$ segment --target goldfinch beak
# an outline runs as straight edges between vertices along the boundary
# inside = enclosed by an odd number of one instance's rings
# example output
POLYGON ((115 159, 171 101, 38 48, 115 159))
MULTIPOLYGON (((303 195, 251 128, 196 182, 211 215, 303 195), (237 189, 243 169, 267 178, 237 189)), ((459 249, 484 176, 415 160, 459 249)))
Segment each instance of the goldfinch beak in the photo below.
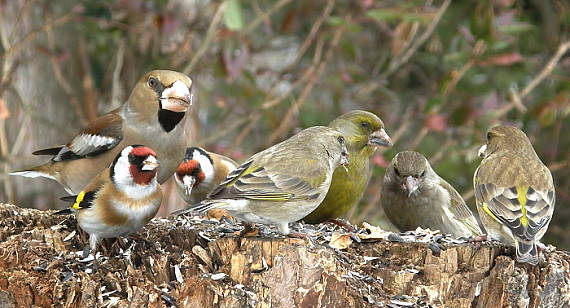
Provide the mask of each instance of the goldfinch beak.
POLYGON ((482 158, 484 158, 486 150, 487 150, 487 145, 485 144, 479 148, 478 152, 478 156, 482 158))
POLYGON ((407 176, 404 180, 403 187, 404 185, 404 189, 408 192, 408 197, 410 197, 417 189, 419 184, 417 179, 411 176, 407 176))
POLYGON ((143 166, 141 169, 144 171, 150 171, 154 170, 160 166, 160 164, 154 156, 150 156, 145 160, 143 162, 143 166))
POLYGON ((163 90, 162 94, 160 98, 162 108, 174 112, 186 112, 192 104, 192 94, 187 86, 181 81, 178 80, 169 87, 163 90))
POLYGON ((369 140, 368 144, 372 146, 381 146, 388 147, 392 146, 392 142, 390 137, 388 135, 383 128, 381 129, 376 131, 369 135, 369 140))
POLYGON ((192 176, 184 176, 183 179, 184 192, 186 196, 190 196, 194 185, 196 182, 196 178, 192 176))

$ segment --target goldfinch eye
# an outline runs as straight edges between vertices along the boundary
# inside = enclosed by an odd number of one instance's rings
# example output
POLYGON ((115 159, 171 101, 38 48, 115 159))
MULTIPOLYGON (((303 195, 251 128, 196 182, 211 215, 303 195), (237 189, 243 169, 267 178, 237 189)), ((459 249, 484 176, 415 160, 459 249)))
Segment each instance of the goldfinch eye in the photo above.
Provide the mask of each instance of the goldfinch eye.
POLYGON ((147 85, 152 88, 155 88, 158 84, 158 80, 154 77, 150 77, 147 82, 147 85))
POLYGON ((338 139, 339 143, 344 145, 345 143, 345 138, 343 136, 339 136, 338 139))
POLYGON ((490 140, 492 136, 490 132, 488 133, 487 134, 487 140, 490 140))
POLYGON ((421 173, 420 177, 424 177, 424 176, 426 172, 425 170, 421 173))

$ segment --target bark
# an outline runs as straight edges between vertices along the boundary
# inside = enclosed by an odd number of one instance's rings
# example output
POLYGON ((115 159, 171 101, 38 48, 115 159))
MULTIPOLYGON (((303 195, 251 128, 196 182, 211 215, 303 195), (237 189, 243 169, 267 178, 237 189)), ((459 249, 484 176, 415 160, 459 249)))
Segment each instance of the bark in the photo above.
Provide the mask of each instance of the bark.
POLYGON ((0 307, 44 306, 77 307, 115 306, 124 307, 328 307, 570 307, 570 256, 567 252, 550 249, 544 252, 539 266, 521 265, 513 260, 514 249, 497 244, 487 243, 479 245, 449 238, 430 231, 422 231, 394 234, 369 226, 360 232, 361 242, 350 243, 353 237, 331 233, 336 226, 298 226, 311 237, 300 239, 279 236, 262 228, 263 236, 244 238, 237 235, 241 226, 193 217, 174 217, 155 219, 139 233, 139 238, 123 238, 103 241, 97 260, 83 259, 82 250, 87 244, 87 235, 77 229, 74 216, 54 216, 51 211, 23 209, 10 205, 0 205, 0 307), (340 251, 329 246, 348 247, 340 251))

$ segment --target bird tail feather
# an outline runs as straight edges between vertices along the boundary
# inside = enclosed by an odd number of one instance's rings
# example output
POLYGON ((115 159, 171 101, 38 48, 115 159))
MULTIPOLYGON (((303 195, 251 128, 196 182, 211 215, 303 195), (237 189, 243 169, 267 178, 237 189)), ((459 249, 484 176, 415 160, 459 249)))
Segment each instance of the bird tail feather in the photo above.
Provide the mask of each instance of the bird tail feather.
POLYGON ((516 251, 517 261, 521 263, 528 263, 534 265, 538 264, 538 252, 536 244, 534 242, 530 242, 516 241, 516 251))
POLYGON ((42 166, 38 166, 27 169, 16 171, 9 173, 9 175, 17 176, 21 176, 31 178, 43 177, 56 180, 55 179, 55 177, 50 173, 48 167, 47 169, 47 165, 40 165, 42 166))
POLYGON ((65 209, 55 212, 54 215, 67 215, 75 213, 73 212, 75 211, 70 208, 66 208, 68 209, 65 209))
POLYGON ((202 213, 204 213, 211 209, 217 208, 218 206, 221 202, 218 200, 204 200, 199 203, 195 205, 188 208, 187 208, 173 212, 172 214, 177 216, 180 215, 193 212, 202 213))

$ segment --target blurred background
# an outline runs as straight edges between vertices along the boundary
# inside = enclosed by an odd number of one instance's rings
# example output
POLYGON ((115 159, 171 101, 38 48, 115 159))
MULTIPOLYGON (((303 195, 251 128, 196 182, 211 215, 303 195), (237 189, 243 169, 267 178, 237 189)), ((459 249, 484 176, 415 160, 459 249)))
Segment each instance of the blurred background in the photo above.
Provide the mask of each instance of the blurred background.
MULTIPOLYGON (((371 110, 384 120, 388 132, 396 142, 392 149, 377 153, 374 159, 374 174, 362 203, 347 216, 354 223, 365 221, 381 225, 384 215, 378 203, 384 169, 398 150, 414 149, 426 155, 438 173, 454 185, 475 212, 471 178, 479 162, 477 152, 489 127, 501 123, 515 124, 529 135, 539 155, 554 174, 557 198, 555 214, 544 242, 570 249, 570 38, 570 2, 563 0, 398 1, 394 0, 317 1, 269 0, 112 0, 100 1, 0 0, 0 201, 38 209, 61 208, 67 205, 57 199, 67 194, 56 182, 44 179, 31 179, 6 176, 7 172, 45 162, 47 157, 33 157, 31 151, 67 142, 89 121, 123 103, 137 79, 147 71, 158 68, 184 71, 195 81, 195 102, 187 126, 192 143, 231 157, 239 161, 309 126, 324 125, 344 112, 355 109, 371 110)), ((165 214, 184 205, 171 188, 161 213, 165 214)))

